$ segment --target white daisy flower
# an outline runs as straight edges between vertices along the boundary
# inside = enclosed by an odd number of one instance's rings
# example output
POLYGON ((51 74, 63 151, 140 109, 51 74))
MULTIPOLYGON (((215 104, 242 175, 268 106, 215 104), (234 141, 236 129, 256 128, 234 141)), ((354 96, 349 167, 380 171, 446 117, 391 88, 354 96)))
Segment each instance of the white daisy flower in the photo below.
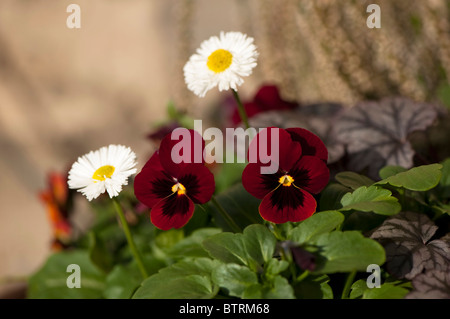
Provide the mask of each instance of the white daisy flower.
POLYGON ((184 77, 189 90, 190 90, 200 97, 204 97, 207 91, 217 86, 220 91, 231 89, 236 90, 243 82, 242 77, 248 76, 252 73, 252 69, 257 65, 256 60, 259 55, 253 43, 254 39, 239 32, 221 32, 220 37, 214 36, 202 42, 196 54, 192 55, 184 67, 184 77))
POLYGON ((79 158, 73 165, 69 173, 68 184, 70 189, 76 189, 84 195, 90 201, 106 191, 108 192, 110 198, 118 196, 123 186, 128 184, 128 177, 136 172, 135 153, 128 147, 120 145, 111 145, 100 148, 99 150, 93 151, 79 158))

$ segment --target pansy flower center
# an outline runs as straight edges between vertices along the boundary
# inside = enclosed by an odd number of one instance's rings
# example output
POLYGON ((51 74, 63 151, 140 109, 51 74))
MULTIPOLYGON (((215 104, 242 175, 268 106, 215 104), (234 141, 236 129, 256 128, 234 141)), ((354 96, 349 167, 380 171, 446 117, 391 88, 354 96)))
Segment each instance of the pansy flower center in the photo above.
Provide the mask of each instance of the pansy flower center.
POLYGON ((103 181, 107 178, 111 178, 116 168, 110 165, 104 165, 96 170, 93 175, 92 178, 99 181, 103 181))
POLYGON ((186 193, 186 189, 181 183, 177 183, 172 186, 172 191, 173 193, 177 192, 178 195, 184 195, 186 193))
POLYGON ((286 175, 283 176, 279 178, 279 183, 283 185, 284 186, 291 186, 291 185, 294 181, 294 180, 291 176, 286 174, 286 175))
POLYGON ((228 51, 223 49, 218 49, 210 54, 207 61, 207 65, 210 70, 216 73, 220 73, 228 69, 232 62, 233 55, 228 51))

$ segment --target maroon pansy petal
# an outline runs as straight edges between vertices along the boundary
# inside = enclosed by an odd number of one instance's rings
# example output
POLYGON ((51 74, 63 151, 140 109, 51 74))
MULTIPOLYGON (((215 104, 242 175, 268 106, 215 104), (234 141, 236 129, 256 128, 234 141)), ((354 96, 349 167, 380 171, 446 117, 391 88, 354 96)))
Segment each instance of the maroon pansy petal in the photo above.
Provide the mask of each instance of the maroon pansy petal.
POLYGON ((252 141, 249 146, 247 157, 250 163, 255 163, 257 162, 269 165, 271 160, 278 157, 278 160, 273 160, 278 163, 279 169, 286 172, 290 170, 302 155, 301 144, 292 140, 290 135, 286 130, 274 127, 270 127, 262 130, 252 141), (278 139, 271 136, 278 132, 278 139), (273 137, 275 141, 271 141, 273 137))
POLYGON ((182 128, 177 128, 165 137, 161 142, 159 152, 162 166, 168 173, 175 177, 178 177, 180 172, 182 172, 185 166, 182 164, 199 163, 204 163, 203 152, 205 146, 205 142, 200 134, 194 130, 182 128))
POLYGON ((156 152, 147 163, 139 174, 136 175, 134 182, 134 192, 137 199, 142 203, 151 208, 162 199, 172 194, 172 186, 176 183, 170 175, 163 171, 160 163, 158 154, 156 152))
POLYGON ((201 204, 208 202, 211 198, 215 190, 215 183, 213 174, 209 170, 209 169, 202 164, 190 164, 186 165, 182 172, 180 172, 178 180, 186 189, 186 194, 194 203, 201 204))
POLYGON ((296 163, 295 167, 290 170, 288 174, 293 177, 295 186, 296 186, 314 194, 318 193, 328 184, 330 176, 329 170, 327 166, 323 161, 318 158, 314 156, 302 156, 302 158, 296 163))
POLYGON ((168 230, 172 228, 180 228, 187 224, 187 223, 193 215, 194 209, 194 204, 187 196, 174 193, 174 194, 164 199, 159 202, 151 209, 150 214, 151 222, 158 228, 162 230, 168 230))
POLYGON ((301 128, 289 128, 285 130, 290 133, 292 140, 300 143, 302 147, 302 154, 305 155, 315 156, 326 162, 328 159, 328 152, 326 147, 320 138, 311 132, 305 129, 301 128))
POLYGON ((265 164, 257 163, 249 163, 245 168, 242 175, 242 183, 244 187, 249 193, 257 198, 262 199, 269 193, 279 186, 279 178, 283 175, 278 172, 275 174, 261 174, 261 168, 265 164))
POLYGON ((261 87, 254 98, 254 102, 258 105, 260 109, 265 111, 276 110, 283 110, 292 109, 298 106, 296 105, 298 104, 285 101, 281 99, 279 92, 277 87, 273 85, 266 85, 261 87))
POLYGON ((307 192, 301 189, 299 189, 293 186, 280 186, 275 190, 264 197, 259 207, 259 211, 262 218, 268 221, 278 224, 288 222, 298 222, 306 219, 313 215, 316 210, 316 202, 313 196, 307 192))

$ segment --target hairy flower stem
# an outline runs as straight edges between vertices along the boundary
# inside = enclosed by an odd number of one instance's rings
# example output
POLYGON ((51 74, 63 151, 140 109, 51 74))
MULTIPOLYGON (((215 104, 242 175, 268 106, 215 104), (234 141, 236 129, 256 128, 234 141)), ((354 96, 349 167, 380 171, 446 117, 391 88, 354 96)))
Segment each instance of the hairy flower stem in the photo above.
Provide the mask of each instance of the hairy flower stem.
POLYGON ((345 284, 345 285, 342 292, 341 299, 348 299, 351 286, 356 275, 356 271, 352 271, 352 272, 348 274, 345 284))
POLYGON ((238 232, 242 232, 242 230, 220 204, 216 199, 215 196, 212 196, 211 200, 214 205, 222 216, 233 231, 238 232))
POLYGON ((127 241, 134 258, 136 261, 139 269, 144 279, 148 278, 148 274, 143 263, 142 258, 137 248, 131 235, 131 233, 122 208, 116 197, 114 197, 113 200, 114 205, 122 225, 123 230, 125 234, 127 241))
POLYGON ((238 111, 241 119, 244 124, 246 129, 247 129, 251 126, 249 126, 248 117, 244 107, 242 103, 236 90, 232 89, 233 95, 238 105, 238 111))

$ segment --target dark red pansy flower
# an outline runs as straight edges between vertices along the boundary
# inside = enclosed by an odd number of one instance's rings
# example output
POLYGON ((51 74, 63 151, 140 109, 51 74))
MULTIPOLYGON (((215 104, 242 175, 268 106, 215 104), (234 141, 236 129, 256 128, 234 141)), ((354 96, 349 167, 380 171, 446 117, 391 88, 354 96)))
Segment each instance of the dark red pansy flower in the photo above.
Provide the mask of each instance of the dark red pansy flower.
MULTIPOLYGON (((259 113, 265 112, 273 110, 288 110, 296 108, 298 105, 297 103, 289 102, 282 99, 281 98, 277 87, 273 85, 263 85, 259 90, 255 96, 252 102, 244 103, 244 107, 246 111, 248 117, 250 118, 259 113)), ((236 125, 240 123, 241 119, 238 111, 236 106, 233 113, 232 118, 233 125, 236 125)))
POLYGON ((325 162, 326 158, 326 149, 322 142, 313 134, 305 130, 296 130, 292 133, 288 130, 273 128, 267 128, 260 132, 250 143, 248 157, 250 162, 243 171, 242 179, 244 188, 255 197, 262 199, 259 209, 260 214, 265 220, 276 223, 295 222, 301 221, 309 217, 315 212, 317 204, 312 194, 317 194, 326 186, 329 180, 329 170, 325 162), (267 159, 260 154, 252 156, 251 152, 257 152, 265 142, 270 153, 278 151, 277 171, 272 174, 262 174, 262 167, 268 167, 267 159), (278 132, 278 140, 273 141, 271 137, 278 132), (294 139, 291 134, 295 134, 294 139))
POLYGON ((180 140, 173 141, 171 133, 162 140, 160 149, 156 151, 143 168, 139 174, 135 177, 134 188, 136 198, 151 209, 150 214, 152 223, 157 227, 163 230, 168 230, 172 228, 181 228, 189 221, 193 214, 194 210, 194 204, 202 204, 208 202, 214 193, 215 185, 213 174, 206 168, 202 162, 198 163, 193 162, 196 157, 194 143, 200 143, 200 148, 196 150, 203 154, 204 142, 199 133, 192 130, 185 130, 190 132, 190 138, 192 142, 190 149, 185 148, 178 150, 177 144, 180 140), (191 159, 183 162, 182 158, 187 155, 191 159))

